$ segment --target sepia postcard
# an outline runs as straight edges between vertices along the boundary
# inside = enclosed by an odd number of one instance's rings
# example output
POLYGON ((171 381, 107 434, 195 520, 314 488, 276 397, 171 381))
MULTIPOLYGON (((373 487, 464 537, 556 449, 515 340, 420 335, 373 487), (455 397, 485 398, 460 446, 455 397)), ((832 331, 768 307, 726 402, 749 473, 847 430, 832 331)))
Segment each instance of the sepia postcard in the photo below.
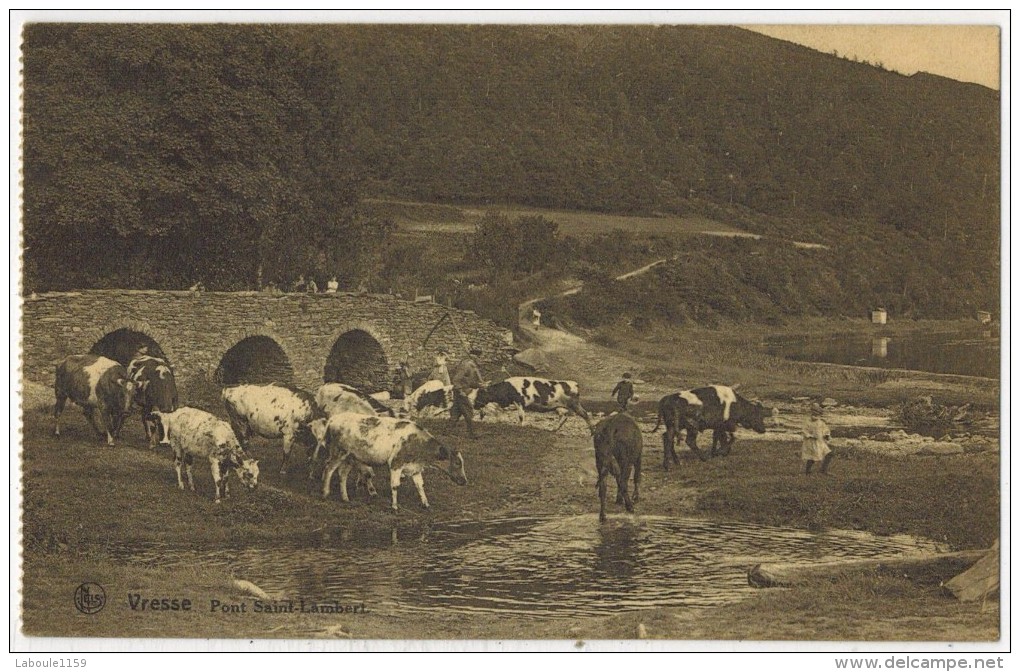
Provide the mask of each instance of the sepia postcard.
POLYGON ((1003 338, 1008 341, 1008 295, 1003 296, 1003 88, 1004 13, 590 13, 14 12, 10 30, 19 174, 12 227, 20 324, 12 378, 11 523, 11 652, 393 650, 527 650, 872 652, 877 667, 940 667, 951 652, 957 667, 1000 667, 1009 643, 1009 464, 1001 430, 1003 338))

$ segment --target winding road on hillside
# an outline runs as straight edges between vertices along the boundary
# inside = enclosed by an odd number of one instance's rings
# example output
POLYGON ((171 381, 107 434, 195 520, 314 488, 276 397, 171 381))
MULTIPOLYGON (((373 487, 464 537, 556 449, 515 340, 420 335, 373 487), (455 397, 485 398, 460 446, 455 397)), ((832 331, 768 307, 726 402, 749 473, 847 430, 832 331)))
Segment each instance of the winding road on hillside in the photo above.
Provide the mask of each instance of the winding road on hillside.
MULTIPOLYGON (((609 394, 624 372, 630 371, 636 374, 648 365, 637 358, 585 340, 579 336, 560 329, 531 324, 531 310, 534 304, 547 298, 554 298, 576 294, 583 288, 583 282, 548 297, 538 297, 520 304, 518 330, 533 349, 540 351, 549 371, 542 372, 577 381, 590 397, 609 400, 609 394)), ((614 280, 624 280, 639 276, 677 257, 667 257, 649 263, 641 267, 616 276, 614 280)), ((638 395, 656 398, 673 390, 639 381, 638 395)))
MULTIPOLYGON (((545 360, 542 372, 578 381, 584 389, 592 390, 598 399, 607 397, 624 371, 638 372, 655 364, 651 362, 641 362, 640 358, 589 342, 578 336, 561 329, 532 324, 532 311, 535 304, 546 299, 563 297, 577 294, 583 289, 584 283, 577 280, 572 286, 550 295, 531 299, 518 305, 518 330, 531 349, 541 352, 539 359, 545 360)), ((614 280, 621 281, 640 276, 667 262, 676 260, 678 255, 655 260, 638 268, 615 276, 614 280)), ((640 395, 658 396, 674 390, 642 382, 637 389, 640 395)), ((761 239, 761 235, 756 234, 721 231, 701 231, 707 235, 747 237, 761 239)), ((829 249, 825 245, 795 241, 789 242, 800 249, 829 249)))

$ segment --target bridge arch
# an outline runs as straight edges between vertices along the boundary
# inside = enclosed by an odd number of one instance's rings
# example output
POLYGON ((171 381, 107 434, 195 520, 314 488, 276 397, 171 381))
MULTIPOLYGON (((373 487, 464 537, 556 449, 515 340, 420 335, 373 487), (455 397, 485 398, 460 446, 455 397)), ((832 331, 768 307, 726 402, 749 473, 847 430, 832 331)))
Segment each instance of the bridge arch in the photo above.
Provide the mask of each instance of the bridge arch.
POLYGON ((372 325, 362 322, 351 322, 334 331, 331 338, 330 349, 326 356, 323 368, 323 382, 342 382, 370 392, 389 391, 393 384, 391 350, 390 338, 372 325))
POLYGON ((233 385, 243 383, 268 383, 293 384, 295 377, 294 359, 288 351, 284 339, 267 329, 249 329, 233 334, 223 341, 228 345, 215 359, 215 369, 207 373, 211 382, 221 386, 233 385))
POLYGON ((147 346, 150 355, 163 357, 172 365, 176 362, 174 340, 169 333, 142 321, 132 320, 121 320, 113 324, 85 329, 82 333, 83 344, 91 354, 98 354, 117 361, 126 367, 141 345, 147 346))

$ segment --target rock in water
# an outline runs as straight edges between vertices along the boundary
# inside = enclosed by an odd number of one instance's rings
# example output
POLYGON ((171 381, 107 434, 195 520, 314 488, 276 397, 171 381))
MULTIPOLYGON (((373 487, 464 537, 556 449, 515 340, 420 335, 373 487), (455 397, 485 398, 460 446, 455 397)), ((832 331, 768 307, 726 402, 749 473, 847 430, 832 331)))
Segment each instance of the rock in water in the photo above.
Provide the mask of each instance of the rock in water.
POLYGON ((235 588, 256 597, 265 600, 271 600, 272 598, 263 590, 255 584, 247 580, 235 579, 232 582, 235 588))

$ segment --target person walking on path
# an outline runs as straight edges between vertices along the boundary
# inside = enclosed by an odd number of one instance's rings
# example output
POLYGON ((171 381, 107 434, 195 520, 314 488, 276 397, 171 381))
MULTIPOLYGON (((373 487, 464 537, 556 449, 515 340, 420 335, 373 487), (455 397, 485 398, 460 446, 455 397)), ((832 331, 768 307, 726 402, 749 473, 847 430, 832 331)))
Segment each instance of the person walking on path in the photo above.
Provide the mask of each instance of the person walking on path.
POLYGON ((831 438, 830 429, 822 418, 823 414, 823 409, 821 405, 813 404, 811 408, 810 417, 802 429, 803 440, 801 450, 801 457, 805 464, 805 475, 809 475, 815 462, 821 462, 820 473, 827 474, 828 468, 832 458, 833 454, 827 443, 831 438))
POLYGON ((631 379, 631 373, 625 372, 620 380, 613 389, 610 396, 613 397, 615 396, 621 411, 626 412, 628 404, 634 396, 634 385, 631 379))
POLYGON ((477 438, 473 425, 473 410, 471 400, 472 392, 480 388, 485 384, 478 367, 475 358, 481 355, 481 351, 477 349, 472 349, 467 357, 456 364, 450 376, 453 389, 453 401, 450 412, 451 416, 451 425, 455 427, 459 418, 464 417, 467 428, 468 434, 471 439, 477 438))

